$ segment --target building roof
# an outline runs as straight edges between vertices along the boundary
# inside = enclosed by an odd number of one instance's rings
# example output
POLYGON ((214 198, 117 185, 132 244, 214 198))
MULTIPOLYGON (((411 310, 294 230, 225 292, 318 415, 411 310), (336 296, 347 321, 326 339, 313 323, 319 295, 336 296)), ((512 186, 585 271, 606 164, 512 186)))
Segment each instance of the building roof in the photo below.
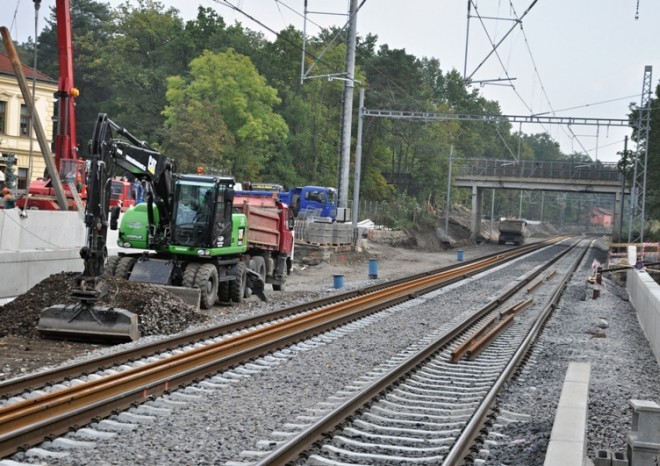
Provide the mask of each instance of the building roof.
MULTIPOLYGON (((4 53, 0 52, 0 74, 5 75, 16 76, 12 63, 8 55, 4 53)), ((23 73, 25 74, 26 78, 31 79, 35 74, 34 69, 24 64, 22 64, 23 73)), ((36 70, 36 76, 37 80, 42 81, 55 82, 54 79, 36 70)))

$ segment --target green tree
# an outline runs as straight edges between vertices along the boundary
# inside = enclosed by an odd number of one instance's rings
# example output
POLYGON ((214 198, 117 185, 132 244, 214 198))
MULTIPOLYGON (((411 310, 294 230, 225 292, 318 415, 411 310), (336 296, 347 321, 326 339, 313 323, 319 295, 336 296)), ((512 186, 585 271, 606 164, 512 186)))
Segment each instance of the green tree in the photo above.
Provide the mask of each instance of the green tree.
POLYGON ((182 22, 177 10, 172 8, 165 10, 162 4, 153 0, 138 0, 135 9, 129 1, 115 9, 116 33, 112 38, 98 53, 105 63, 108 84, 113 93, 113 100, 108 111, 121 124, 134 134, 151 142, 159 142, 160 131, 164 122, 162 111, 166 104, 167 77, 183 73, 190 58, 185 55, 186 45, 182 22))
POLYGON ((533 158, 536 160, 550 161, 555 160, 559 161, 564 159, 564 156, 560 150, 559 143, 553 140, 552 139, 549 134, 544 132, 544 133, 528 135, 523 135, 523 143, 529 146, 533 154, 533 158))
POLYGON ((174 150, 171 155, 187 163, 206 165, 209 154, 213 154, 213 165, 228 171, 236 177, 243 180, 256 179, 268 171, 268 167, 274 148, 286 140, 288 128, 282 117, 273 112, 273 107, 280 102, 275 89, 267 85, 264 79, 257 71, 248 57, 236 53, 231 49, 226 52, 214 53, 207 51, 190 63, 190 73, 187 77, 175 76, 168 78, 167 105, 163 113, 166 118, 166 146, 174 150), (228 133, 212 138, 213 146, 199 145, 198 149, 186 152, 180 145, 179 134, 192 134, 197 131, 228 133))

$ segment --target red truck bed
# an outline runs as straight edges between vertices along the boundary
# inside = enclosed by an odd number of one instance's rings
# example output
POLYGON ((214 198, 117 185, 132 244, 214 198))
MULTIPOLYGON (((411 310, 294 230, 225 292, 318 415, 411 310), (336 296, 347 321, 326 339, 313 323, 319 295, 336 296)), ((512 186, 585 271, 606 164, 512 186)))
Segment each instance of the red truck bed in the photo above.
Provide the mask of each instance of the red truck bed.
POLYGON ((247 233, 247 240, 250 247, 255 247, 268 250, 278 250, 280 246, 280 216, 277 203, 272 197, 264 196, 243 196, 238 194, 234 197, 233 206, 239 212, 244 213, 247 217, 248 230, 247 233))

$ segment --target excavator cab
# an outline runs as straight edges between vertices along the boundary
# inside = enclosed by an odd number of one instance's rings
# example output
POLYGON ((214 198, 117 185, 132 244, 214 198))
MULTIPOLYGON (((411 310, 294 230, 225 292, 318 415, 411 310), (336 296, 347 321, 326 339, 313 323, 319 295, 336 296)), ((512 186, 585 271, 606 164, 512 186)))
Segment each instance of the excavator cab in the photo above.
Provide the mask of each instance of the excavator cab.
POLYGON ((233 178, 215 177, 200 175, 175 175, 174 204, 172 219, 172 243, 169 250, 176 254, 211 255, 210 250, 228 247, 231 242, 232 224, 233 178))

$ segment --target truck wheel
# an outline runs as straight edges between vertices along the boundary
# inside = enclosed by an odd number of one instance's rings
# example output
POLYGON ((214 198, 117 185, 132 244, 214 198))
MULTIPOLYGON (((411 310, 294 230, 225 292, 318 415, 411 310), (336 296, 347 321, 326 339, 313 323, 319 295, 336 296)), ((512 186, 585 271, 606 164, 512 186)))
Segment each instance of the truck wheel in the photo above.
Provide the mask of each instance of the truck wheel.
POLYGON ((125 279, 129 279, 132 270, 135 264, 136 259, 132 257, 122 257, 118 262, 115 269, 114 276, 120 278, 125 279))
POLYGON ((111 277, 115 275, 115 272, 118 264, 121 258, 120 256, 112 256, 110 257, 109 257, 104 267, 103 276, 107 277, 111 277))
POLYGON ((246 280, 246 266, 245 262, 239 262, 236 267, 236 278, 232 281, 229 282, 229 294, 232 301, 238 303, 242 302, 245 294, 246 280))
POLYGON ((297 216, 300 210, 300 199, 299 195, 294 195, 293 194, 291 204, 292 202, 292 206, 291 206, 294 216, 297 216))
POLYGON ((286 274, 281 277, 280 283, 274 283, 273 282, 272 287, 274 291, 285 291, 286 289, 286 274))
POLYGON ((257 273, 265 283, 266 277, 266 264, 265 259, 261 256, 254 256, 251 261, 251 269, 257 273))
POLYGON ((209 309, 214 305, 218 294, 218 275, 216 267, 212 264, 202 264, 199 268, 195 277, 194 286, 199 287, 201 292, 200 305, 203 309, 209 309))

